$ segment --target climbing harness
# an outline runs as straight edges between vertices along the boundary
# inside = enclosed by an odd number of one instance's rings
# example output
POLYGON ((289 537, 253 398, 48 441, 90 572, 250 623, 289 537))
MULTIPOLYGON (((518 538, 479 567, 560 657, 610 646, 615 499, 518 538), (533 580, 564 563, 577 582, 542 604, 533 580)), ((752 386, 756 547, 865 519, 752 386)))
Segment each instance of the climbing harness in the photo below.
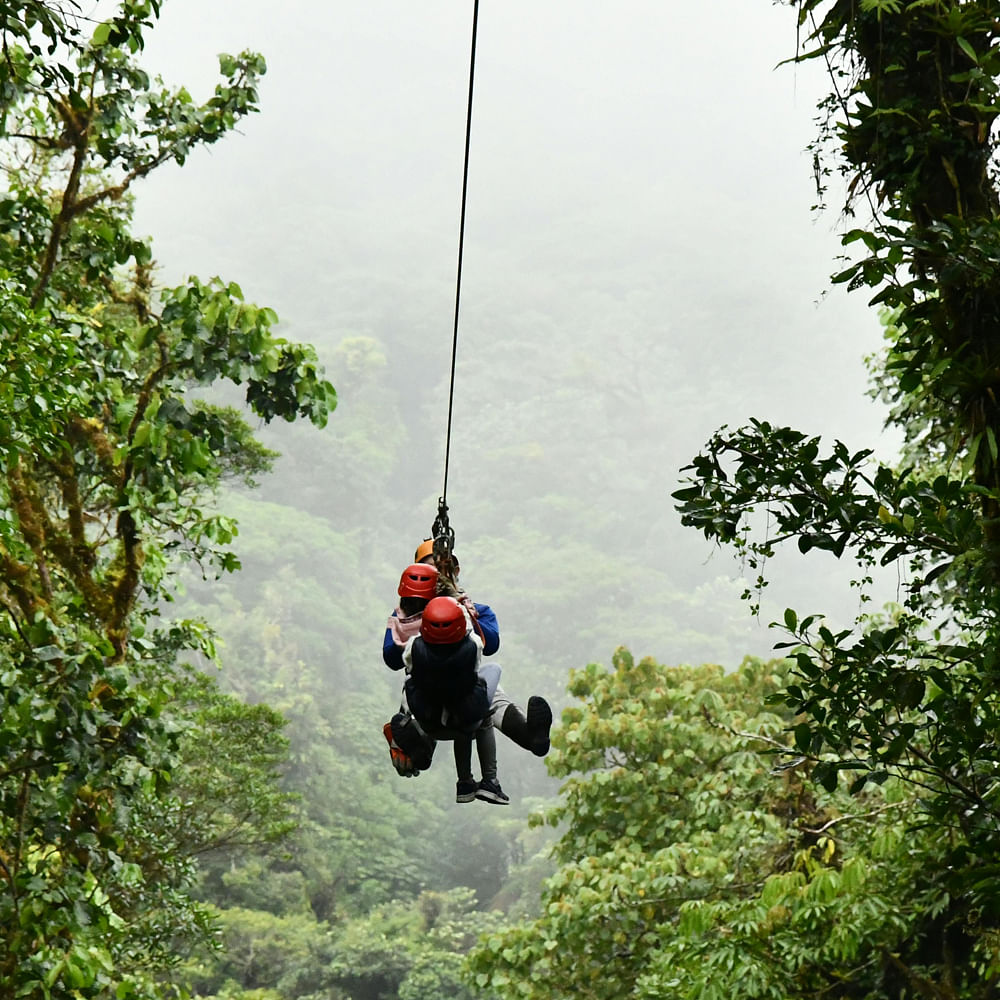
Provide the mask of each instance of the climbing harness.
POLYGON ((436 518, 432 530, 435 563, 441 573, 453 582, 458 572, 453 556, 454 532, 450 526, 448 518, 447 492, 454 399, 460 309, 465 227, 467 202, 473 103, 479 5, 479 0, 474 1, 470 57, 469 80, 461 205, 452 347, 443 485, 436 518))

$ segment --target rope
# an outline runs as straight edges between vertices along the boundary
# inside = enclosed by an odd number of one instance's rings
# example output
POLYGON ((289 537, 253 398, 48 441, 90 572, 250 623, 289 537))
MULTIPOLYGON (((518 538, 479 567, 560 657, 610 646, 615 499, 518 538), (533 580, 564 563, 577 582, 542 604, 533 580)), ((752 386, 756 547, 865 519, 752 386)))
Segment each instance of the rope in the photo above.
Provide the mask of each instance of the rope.
POLYGON ((454 316, 444 470, 442 494, 439 499, 437 515, 432 528, 435 562, 440 572, 453 581, 458 572, 453 558, 454 532, 450 526, 448 517, 447 492, 453 412, 461 295, 461 289, 468 187, 476 51, 479 5, 479 0, 474 0, 470 57, 468 97, 464 157, 454 316))
POLYGON ((447 488, 450 457, 450 451, 458 339, 464 242, 467 200, 473 103, 479 0, 474 0, 466 129, 457 270, 450 380, 443 487, 439 507, 439 518, 443 509, 445 519, 447 523, 447 488))

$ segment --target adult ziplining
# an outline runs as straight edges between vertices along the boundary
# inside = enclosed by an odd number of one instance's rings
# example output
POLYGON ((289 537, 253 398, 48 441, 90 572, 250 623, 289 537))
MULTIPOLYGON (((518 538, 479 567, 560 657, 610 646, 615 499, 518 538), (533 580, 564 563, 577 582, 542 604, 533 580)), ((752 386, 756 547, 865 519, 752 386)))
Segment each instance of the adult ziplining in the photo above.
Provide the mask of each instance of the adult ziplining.
POLYGON ((430 767, 437 741, 452 741, 457 775, 456 801, 463 804, 477 799, 500 806, 510 803, 498 782, 494 726, 521 748, 541 757, 548 753, 552 712, 542 696, 530 696, 524 712, 500 688, 500 665, 482 661, 499 649, 500 639, 496 616, 488 605, 473 602, 458 584, 459 564, 454 552, 454 532, 449 523, 447 498, 460 311, 478 25, 479 0, 474 0, 468 83, 468 95, 443 484, 431 535, 417 546, 412 563, 402 573, 398 588, 399 604, 389 617, 383 644, 383 659, 389 669, 406 671, 400 710, 382 727, 394 767, 401 776, 414 776, 430 767), (477 782, 473 776, 470 756, 475 740, 482 776, 477 782))

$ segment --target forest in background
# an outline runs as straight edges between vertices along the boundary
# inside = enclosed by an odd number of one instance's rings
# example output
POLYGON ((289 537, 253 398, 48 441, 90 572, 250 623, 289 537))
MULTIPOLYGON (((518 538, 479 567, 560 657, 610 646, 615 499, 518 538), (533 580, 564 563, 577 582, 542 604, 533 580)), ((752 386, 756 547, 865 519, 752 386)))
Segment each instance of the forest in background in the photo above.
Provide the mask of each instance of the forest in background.
MULTIPOLYGON (((425 364, 418 341, 355 333, 322 350, 336 396, 311 349, 277 336, 277 317, 219 279, 155 288, 149 245, 131 236, 131 183, 219 137, 256 109, 260 56, 220 57, 223 82, 205 104, 152 80, 134 65, 159 5, 133 0, 91 31, 44 3, 0 6, 14 54, 3 66, 7 187, 2 205, 3 424, 2 831, 2 981, 12 996, 150 998, 183 995, 234 1000, 466 997, 992 997, 998 984, 996 659, 998 496, 994 366, 996 198, 992 183, 996 16, 990 4, 798 5, 812 37, 853 73, 855 106, 835 133, 863 190, 879 184, 874 220, 846 237, 865 251, 839 276, 886 307, 887 353, 872 369, 906 453, 903 466, 760 419, 714 434, 678 482, 659 467, 672 428, 697 421, 694 398, 660 392, 650 351, 636 351, 633 378, 611 387, 602 366, 607 337, 568 333, 539 309, 509 316, 487 364, 464 361, 460 379, 480 405, 461 462, 477 468, 455 506, 465 585, 500 613, 506 686, 519 701, 541 692, 562 712, 548 766, 503 746, 500 776, 515 802, 508 810, 454 804, 449 760, 408 782, 391 771, 380 730, 399 692, 375 651, 395 587, 435 498, 404 493, 434 465, 443 376, 425 364), (736 551, 749 575, 785 572, 773 551, 785 541, 862 577, 897 571, 896 604, 848 623, 789 608, 781 615, 787 660, 742 658, 738 583, 694 587, 677 546, 666 561, 648 505, 653 468, 668 478, 685 525, 736 551), (267 452, 274 418, 309 420, 280 435, 281 460, 267 452), (672 666, 633 656, 622 647, 670 648, 672 666), (724 666, 677 665, 710 644, 724 666), (506 402, 531 381, 532 410, 506 402), (401 503, 420 530, 403 538, 401 503), (628 439, 630 476, 615 459, 628 439)), ((848 621, 879 584, 870 580, 838 602, 848 621)), ((685 383, 685 354, 665 349, 662 360, 685 383)))

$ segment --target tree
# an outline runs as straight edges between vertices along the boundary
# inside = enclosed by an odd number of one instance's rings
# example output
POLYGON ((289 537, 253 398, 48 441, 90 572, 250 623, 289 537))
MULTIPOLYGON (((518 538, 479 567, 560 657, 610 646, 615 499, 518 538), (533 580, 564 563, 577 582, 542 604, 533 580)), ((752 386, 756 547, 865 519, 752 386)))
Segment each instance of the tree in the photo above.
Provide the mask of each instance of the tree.
POLYGON ((369 915, 344 926, 334 947, 331 966, 332 982, 357 1000, 433 1000, 446 996, 461 1000, 472 1000, 476 995, 462 980, 462 958, 479 934, 497 924, 497 915, 476 911, 474 893, 468 889, 456 889, 447 893, 423 892, 415 902, 394 903, 376 908, 369 915))
POLYGON ((239 566, 228 546, 236 525, 209 507, 215 487, 228 478, 251 478, 268 467, 270 454, 256 443, 239 412, 205 403, 194 390, 223 379, 245 387, 247 405, 261 420, 307 418, 322 427, 336 399, 311 350, 274 336, 275 313, 244 302, 238 285, 216 279, 163 290, 154 288, 150 246, 130 235, 130 194, 133 184, 166 162, 183 163, 194 148, 217 141, 257 107, 256 86, 265 62, 255 53, 219 57, 223 80, 205 104, 148 77, 134 59, 159 11, 157 0, 127 0, 89 35, 59 4, 0 4, 0 159, 5 183, 0 202, 0 539, 0 884, 0 992, 12 996, 153 996, 155 971, 172 962, 184 938, 204 934, 208 923, 184 891, 191 871, 183 851, 164 848, 171 777, 178 765, 178 734, 170 716, 176 656, 210 641, 198 622, 165 623, 160 615, 178 557, 221 572, 239 566), (142 913, 141 934, 129 926, 142 913))
POLYGON ((797 751, 784 745, 787 716, 761 708, 768 696, 788 684, 788 663, 748 660, 734 673, 716 667, 670 668, 617 651, 611 671, 594 664, 574 673, 569 687, 581 704, 565 711, 550 760, 553 772, 566 779, 560 804, 544 818, 564 831, 555 851, 560 869, 544 884, 541 917, 484 938, 470 960, 469 973, 477 987, 495 989, 502 997, 547 998, 749 998, 914 996, 926 965, 940 959, 942 943, 926 925, 927 914, 947 910, 947 892, 921 878, 921 865, 942 838, 935 829, 907 835, 917 804, 900 781, 871 787, 852 799, 843 788, 828 792, 806 780, 797 751))
MULTIPOLYGON (((997 656, 1000 620, 1000 477, 997 328, 1000 311, 1000 226, 995 151, 1000 55, 996 47, 1000 8, 993 2, 796 0, 793 5, 811 47, 795 59, 824 58, 833 90, 822 106, 821 136, 814 149, 820 175, 829 175, 828 140, 833 140, 841 169, 849 178, 847 212, 864 211, 869 222, 846 233, 843 243, 864 248, 833 280, 874 290, 872 303, 887 311, 889 345, 874 382, 891 406, 889 422, 905 435, 904 463, 900 469, 875 462, 869 449, 854 451, 839 442, 824 450, 818 438, 756 419, 737 431, 721 429, 688 468, 689 484, 674 494, 684 523, 699 528, 711 539, 735 546, 764 584, 765 563, 777 545, 794 540, 802 553, 816 548, 858 560, 860 585, 868 588, 872 566, 895 566, 906 584, 904 606, 892 617, 837 630, 819 615, 786 610, 783 623, 797 671, 781 693, 786 706, 802 716, 794 731, 799 752, 817 762, 812 774, 830 790, 847 770, 855 793, 892 775, 922 790, 923 822, 934 824, 950 847, 926 858, 926 876, 948 893, 948 908, 933 918, 969 947, 983 947, 1000 924, 996 859, 1000 845, 997 656)), ((995 962, 951 972, 941 955, 920 976, 924 996, 988 996, 998 978, 995 962)))
POLYGON ((369 913, 333 923, 318 921, 303 913, 276 914, 234 907, 220 914, 227 947, 221 960, 195 968, 192 977, 199 996, 251 1000, 264 993, 274 1000, 309 1000, 317 997, 360 1000, 437 1000, 442 997, 469 1000, 479 995, 462 981, 463 956, 474 943, 477 933, 496 927, 500 915, 476 911, 474 894, 469 889, 457 889, 444 893, 426 890, 414 899, 396 900, 372 908, 369 913))

